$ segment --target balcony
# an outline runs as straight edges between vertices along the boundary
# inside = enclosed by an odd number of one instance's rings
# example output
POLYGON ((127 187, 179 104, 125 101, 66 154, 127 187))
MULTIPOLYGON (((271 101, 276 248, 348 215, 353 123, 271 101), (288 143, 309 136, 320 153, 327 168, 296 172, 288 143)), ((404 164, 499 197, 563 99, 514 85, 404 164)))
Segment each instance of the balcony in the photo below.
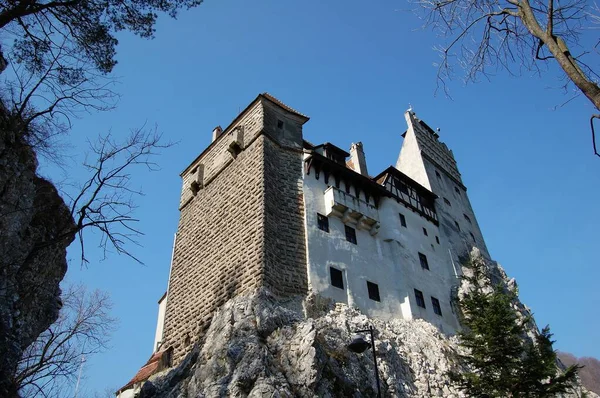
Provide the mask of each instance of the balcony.
POLYGON ((335 216, 341 219, 344 223, 357 228, 369 231, 373 235, 377 234, 380 225, 377 208, 369 203, 332 186, 325 190, 325 207, 327 216, 335 216))

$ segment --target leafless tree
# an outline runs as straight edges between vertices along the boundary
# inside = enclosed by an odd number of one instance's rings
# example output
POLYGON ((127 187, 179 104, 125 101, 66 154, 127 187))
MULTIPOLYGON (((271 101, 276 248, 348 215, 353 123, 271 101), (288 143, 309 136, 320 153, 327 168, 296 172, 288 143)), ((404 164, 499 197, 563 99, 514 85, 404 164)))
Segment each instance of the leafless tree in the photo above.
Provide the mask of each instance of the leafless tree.
POLYGON ((14 129, 20 132, 29 145, 35 148, 37 154, 55 161, 59 159, 60 151, 55 142, 72 128, 73 119, 94 111, 107 111, 114 108, 118 99, 117 93, 113 90, 116 80, 95 71, 88 62, 74 58, 70 52, 67 41, 48 48, 47 61, 34 68, 13 61, 9 54, 8 70, 2 76, 0 91, 7 114, 12 117, 14 129))
MULTIPOLYGON (((597 66, 600 47, 600 41, 597 36, 591 38, 591 31, 600 27, 598 8, 585 0, 415 0, 421 10, 425 10, 425 25, 442 34, 446 41, 439 49, 441 56, 438 72, 438 83, 446 91, 446 80, 454 75, 456 66, 464 69, 466 81, 475 81, 481 76, 486 77, 500 68, 517 75, 524 70, 541 72, 551 65, 557 65, 563 72, 565 89, 574 84, 577 94, 583 94, 600 112, 600 88, 598 84, 600 77, 593 68, 597 66)), ((593 114, 590 119, 594 154, 600 157, 596 145, 593 121, 600 118, 600 114, 593 114)))
POLYGON ((18 365, 18 370, 14 378, 14 382, 22 396, 33 397, 54 397, 71 395, 82 364, 83 360, 106 349, 111 332, 115 329, 116 320, 109 315, 112 304, 107 294, 97 290, 90 293, 82 286, 69 286, 62 296, 63 304, 58 320, 37 338, 35 342, 24 351, 22 358, 18 365))
POLYGON ((161 136, 157 133, 156 128, 151 129, 144 127, 131 130, 130 134, 123 142, 119 142, 110 134, 102 135, 94 142, 90 142, 90 152, 84 166, 88 173, 88 179, 77 187, 75 195, 64 194, 68 197, 72 215, 75 221, 75 229, 66 233, 76 233, 80 245, 82 262, 87 262, 84 241, 86 235, 93 231, 100 232, 100 245, 105 255, 111 251, 126 255, 137 261, 141 262, 132 252, 128 244, 138 245, 137 238, 143 233, 134 226, 138 220, 132 215, 136 207, 135 198, 144 194, 132 184, 132 172, 137 167, 152 171, 157 169, 157 165, 153 160, 159 149, 170 147, 170 143, 161 144, 161 136))

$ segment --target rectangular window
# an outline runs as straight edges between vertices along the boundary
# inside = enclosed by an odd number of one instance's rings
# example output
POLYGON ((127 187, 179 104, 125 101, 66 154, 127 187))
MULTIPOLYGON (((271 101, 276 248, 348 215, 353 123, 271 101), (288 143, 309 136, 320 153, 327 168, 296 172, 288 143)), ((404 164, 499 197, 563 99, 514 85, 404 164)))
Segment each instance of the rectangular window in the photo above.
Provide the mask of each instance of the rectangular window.
POLYGON ((367 281, 367 285, 369 297, 372 300, 380 302, 380 297, 378 285, 374 283, 367 281))
POLYGON ((457 221, 454 221, 456 227, 459 232, 461 231, 460 225, 459 225, 457 221))
POLYGON ((467 222, 471 224, 472 223, 470 218, 465 214, 463 214, 464 217, 467 222))
POLYGON ((419 255, 420 263, 422 268, 425 269, 429 270, 429 267, 427 258, 424 254, 419 252, 418 255, 419 255))
POLYGON ((471 237, 474 242, 476 241, 474 234, 471 232, 469 232, 469 233, 471 237))
POLYGON ((460 191, 458 187, 455 186, 454 189, 457 194, 460 195, 460 191))
POLYGON ((444 197, 443 199, 446 205, 451 206, 451 202, 446 198, 444 197))
POLYGON ((418 306, 422 308, 426 308, 425 302, 423 294, 420 290, 416 289, 414 289, 417 307, 418 306))
POLYGON ((440 316, 442 316, 442 313, 440 304, 438 299, 434 297, 431 297, 431 300, 434 313, 440 316))
POLYGON ((343 289, 344 289, 343 276, 343 275, 342 271, 333 267, 330 267, 330 271, 331 285, 338 288, 343 289))
POLYGON ((346 240, 354 244, 357 244, 356 232, 355 229, 346 225, 345 226, 345 230, 346 240))
POLYGON ((427 229, 423 227, 423 232, 425 236, 429 236, 428 235, 427 229))
POLYGON ((438 236, 435 236, 436 242, 439 246, 440 242, 440 241, 438 236))
POLYGON ((282 129, 284 125, 284 122, 283 121, 278 119, 277 122, 277 127, 278 129, 282 129))
POLYGON ((321 214, 317 213, 318 223, 318 228, 326 232, 329 232, 329 222, 328 217, 325 216, 321 214))
POLYGON ((441 175, 440 174, 436 169, 435 173, 438 179, 441 179, 441 175))
POLYGON ((403 214, 399 213, 400 221, 402 227, 407 227, 405 216, 403 214))

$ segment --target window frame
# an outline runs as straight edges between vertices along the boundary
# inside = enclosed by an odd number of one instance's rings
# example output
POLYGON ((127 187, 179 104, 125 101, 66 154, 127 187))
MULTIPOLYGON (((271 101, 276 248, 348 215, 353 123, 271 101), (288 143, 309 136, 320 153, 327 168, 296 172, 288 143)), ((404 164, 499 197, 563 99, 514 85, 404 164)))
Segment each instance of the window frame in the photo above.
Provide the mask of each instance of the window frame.
POLYGON ((373 300, 374 301, 381 302, 381 300, 379 288, 378 284, 377 284, 373 282, 367 281, 366 280, 369 299, 373 300))
POLYGON ((418 252, 420 263, 422 269, 430 270, 429 263, 428 265, 428 260, 426 255, 420 252, 418 252))
POLYGON ((326 216, 317 212, 317 223, 319 230, 329 233, 330 232, 329 223, 329 218, 326 216))
POLYGON ((455 226, 460 233, 461 231, 460 224, 455 220, 454 219, 455 226))
POLYGON ((423 292, 415 288, 414 289, 415 298, 417 306, 421 308, 426 309, 426 304, 424 298, 423 292))
POLYGON ((407 228, 406 217, 401 213, 397 213, 399 214, 400 222, 400 223, 402 227, 407 228))
POLYGON ((343 271, 337 268, 329 266, 330 272, 330 285, 334 287, 343 290, 345 290, 344 284, 343 271), (341 282, 341 286, 336 285, 333 280, 338 281, 337 277, 339 276, 339 282, 341 282), (339 275, 336 275, 336 278, 334 278, 334 273, 339 273, 339 275))
POLYGON ((356 229, 351 227, 347 225, 344 225, 345 229, 345 231, 346 241, 347 241, 353 244, 357 245, 357 242, 356 229), (350 238, 349 236, 350 233, 350 238))
POLYGON ((438 299, 432 296, 431 297, 431 301, 433 310, 435 314, 439 316, 443 316, 442 314, 441 305, 438 299))

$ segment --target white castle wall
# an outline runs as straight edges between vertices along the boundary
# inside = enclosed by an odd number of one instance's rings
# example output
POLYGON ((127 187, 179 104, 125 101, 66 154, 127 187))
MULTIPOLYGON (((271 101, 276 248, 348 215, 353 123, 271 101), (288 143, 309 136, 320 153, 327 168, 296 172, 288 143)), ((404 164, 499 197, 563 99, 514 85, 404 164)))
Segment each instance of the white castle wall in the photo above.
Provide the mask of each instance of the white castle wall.
POLYGON ((324 192, 328 187, 322 176, 317 180, 314 172, 304 176, 303 186, 305 205, 308 275, 310 288, 316 293, 356 307, 369 315, 387 319, 400 316, 405 319, 422 318, 436 325, 445 332, 454 333, 459 325, 451 307, 450 296, 451 288, 456 282, 455 274, 446 243, 436 225, 391 198, 383 198, 379 203, 378 214, 381 225, 379 232, 374 237, 366 230, 356 229, 357 245, 346 241, 344 224, 340 218, 333 216, 329 217, 329 234, 318 228, 317 213, 326 214, 324 192), (329 266, 343 270, 344 280, 344 290, 331 285, 329 266), (381 301, 377 302, 369 298, 366 281, 378 284, 381 301), (415 288, 423 292, 426 308, 417 307, 414 293, 415 288), (442 316, 434 314, 431 302, 432 295, 440 301, 442 316), (422 269, 418 255, 419 251, 426 255, 429 263, 429 270, 422 269), (406 219, 407 227, 402 227, 398 213, 402 213, 406 219), (440 244, 436 243, 435 235, 440 237, 440 244), (428 236, 424 235, 423 228, 427 228, 428 236))

